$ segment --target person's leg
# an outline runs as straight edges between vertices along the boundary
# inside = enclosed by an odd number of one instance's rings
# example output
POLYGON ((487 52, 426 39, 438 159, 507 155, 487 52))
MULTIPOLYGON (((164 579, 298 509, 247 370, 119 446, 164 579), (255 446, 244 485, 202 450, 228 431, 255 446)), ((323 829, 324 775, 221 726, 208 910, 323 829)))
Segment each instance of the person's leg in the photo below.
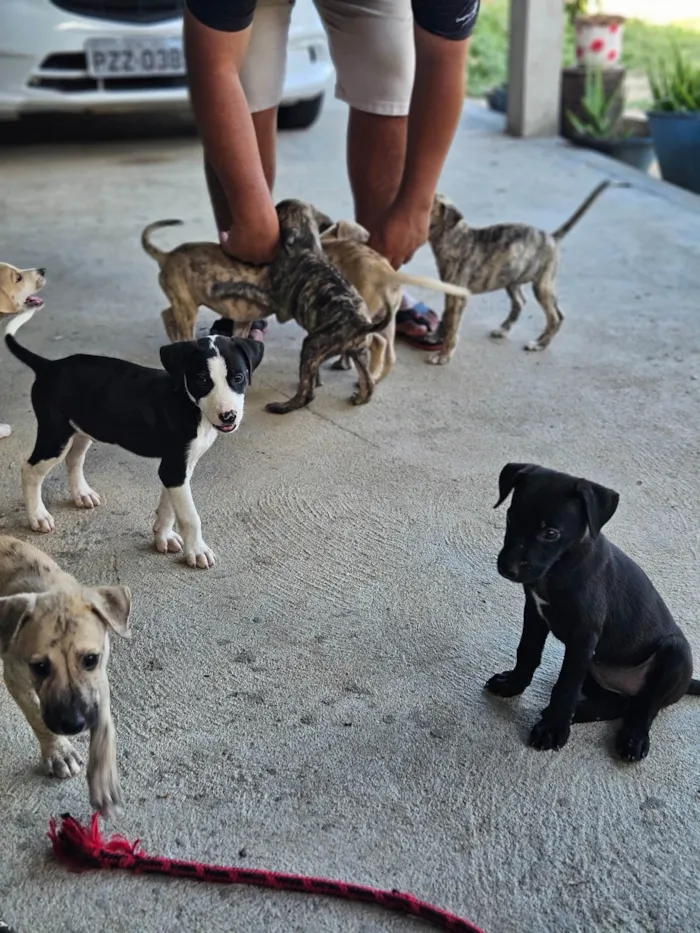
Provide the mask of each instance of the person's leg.
POLYGON ((369 230, 393 202, 398 192, 402 179, 406 153, 407 131, 407 116, 390 116, 366 112, 350 107, 348 123, 347 152, 348 174, 354 201, 356 221, 369 230))
MULTIPOLYGON (((274 186, 276 167, 276 142, 278 105, 282 95, 286 65, 286 52, 291 10, 290 0, 259 0, 254 17, 249 47, 241 74, 241 81, 251 112, 264 172, 270 191, 274 186)), ((229 229, 231 221, 229 206, 216 174, 205 159, 205 173, 211 202, 219 234, 229 229)), ((262 341, 267 322, 257 320, 251 327, 249 336, 262 341)))
MULTIPOLYGON (((391 205, 398 192, 403 175, 406 153, 408 115, 415 67, 413 20, 410 0, 376 0, 372 8, 344 0, 315 0, 327 30, 337 75, 336 96, 350 105, 347 145, 348 174, 354 201, 356 221, 369 229, 391 205)), ((439 318, 433 311, 404 294, 397 320, 397 333, 419 340, 437 329, 439 318)))

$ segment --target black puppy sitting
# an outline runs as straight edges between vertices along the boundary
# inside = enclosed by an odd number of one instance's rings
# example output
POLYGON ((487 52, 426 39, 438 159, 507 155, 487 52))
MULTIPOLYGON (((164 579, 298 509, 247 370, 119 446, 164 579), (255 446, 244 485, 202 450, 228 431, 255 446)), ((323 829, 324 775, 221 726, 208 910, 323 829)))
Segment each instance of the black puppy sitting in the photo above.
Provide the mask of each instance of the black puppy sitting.
POLYGON ((679 700, 686 693, 700 695, 700 681, 692 679, 691 649, 661 597, 640 567, 599 532, 617 510, 619 494, 592 482, 530 464, 508 463, 500 473, 498 508, 513 491, 503 546, 498 558, 498 572, 507 579, 522 584, 525 592, 524 622, 514 670, 494 675, 485 686, 495 695, 509 697, 521 694, 531 682, 549 632, 565 644, 565 658, 549 704, 531 733, 530 744, 539 749, 559 749, 567 742, 572 722, 624 719, 616 743, 621 758, 637 762, 648 755, 650 726, 661 709, 679 700))

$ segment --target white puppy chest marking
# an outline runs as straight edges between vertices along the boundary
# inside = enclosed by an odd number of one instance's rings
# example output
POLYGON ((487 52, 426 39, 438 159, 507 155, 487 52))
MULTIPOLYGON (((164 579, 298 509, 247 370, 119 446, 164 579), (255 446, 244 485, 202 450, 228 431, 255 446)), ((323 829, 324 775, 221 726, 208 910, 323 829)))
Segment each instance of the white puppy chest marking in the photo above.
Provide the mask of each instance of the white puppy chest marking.
POLYGON ((535 603, 538 614, 543 621, 549 626, 548 620, 546 618, 542 609, 550 604, 537 594, 534 589, 530 589, 530 593, 535 603))
POLYGON ((202 455, 207 452, 216 439, 217 433, 211 424, 205 421, 201 421, 197 431, 197 434, 190 444, 187 452, 186 469, 187 482, 191 479, 195 466, 202 455))

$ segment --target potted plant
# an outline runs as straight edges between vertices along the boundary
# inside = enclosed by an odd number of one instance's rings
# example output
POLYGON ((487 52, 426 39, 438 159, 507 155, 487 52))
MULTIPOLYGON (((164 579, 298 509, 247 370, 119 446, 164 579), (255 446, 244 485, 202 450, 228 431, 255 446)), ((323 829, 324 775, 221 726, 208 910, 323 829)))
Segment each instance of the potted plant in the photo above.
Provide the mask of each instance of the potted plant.
POLYGON ((581 102, 581 115, 569 111, 568 117, 574 131, 570 138, 575 144, 596 150, 641 170, 647 172, 654 158, 653 143, 647 126, 639 124, 635 121, 626 121, 621 115, 623 108, 623 95, 620 88, 611 94, 606 93, 601 68, 587 70, 584 96, 581 102))
POLYGON ((649 73, 653 104, 653 109, 647 113, 662 176, 665 180, 700 195, 700 66, 691 63, 676 49, 670 61, 659 62, 649 73))
POLYGON ((586 82, 588 73, 592 68, 602 73, 601 79, 606 97, 612 101, 610 115, 613 124, 620 120, 622 113, 622 93, 625 71, 620 65, 624 17, 600 13, 600 0, 567 0, 566 10, 570 28, 575 32, 575 49, 576 65, 562 69, 560 134, 573 141, 578 132, 569 118, 572 113, 581 120, 586 118, 583 100, 586 94, 586 82))
POLYGON ((606 69, 617 68, 621 60, 624 17, 618 15, 598 13, 577 14, 574 19, 574 25, 576 36, 576 58, 578 65, 587 68, 594 67, 606 69))

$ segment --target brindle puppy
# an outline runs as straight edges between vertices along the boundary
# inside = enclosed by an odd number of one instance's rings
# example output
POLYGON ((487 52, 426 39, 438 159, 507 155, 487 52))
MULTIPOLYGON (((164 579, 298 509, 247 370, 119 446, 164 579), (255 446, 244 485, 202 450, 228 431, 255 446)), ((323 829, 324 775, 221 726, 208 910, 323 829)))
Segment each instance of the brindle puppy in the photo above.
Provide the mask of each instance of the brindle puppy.
POLYGON ((87 775, 92 807, 109 817, 120 810, 122 799, 117 768, 115 730, 111 714, 107 666, 109 655, 109 631, 128 637, 131 594, 126 586, 83 587, 44 553, 14 538, 0 535, 0 655, 5 683, 37 737, 48 774, 63 779, 79 774, 83 760, 66 737, 90 730, 90 744, 87 775))
POLYGON ((232 301, 214 300, 210 292, 210 282, 247 281, 264 288, 267 284, 268 267, 247 264, 228 256, 218 244, 205 242, 185 243, 169 252, 157 248, 150 240, 151 233, 161 228, 183 224, 181 220, 160 220, 149 225, 143 230, 141 239, 142 247, 159 265, 159 282, 170 303, 161 315, 170 342, 179 342, 195 339, 195 327, 200 306, 206 306, 219 315, 237 321, 229 336, 247 337, 251 322, 262 315, 258 304, 251 305, 245 298, 232 301))
POLYGON ((301 350, 299 389, 295 396, 285 403, 270 403, 265 407, 272 413, 284 414, 309 404, 313 399, 321 364, 330 357, 348 353, 358 373, 359 389, 351 398, 352 404, 364 404, 370 400, 375 384, 368 370, 367 335, 384 330, 391 320, 392 311, 388 308, 379 320, 374 321, 360 294, 343 276, 323 254, 316 211, 311 206, 295 200, 284 200, 277 205, 281 234, 281 249, 269 268, 269 291, 246 282, 216 283, 211 288, 213 299, 245 298, 253 302, 268 302, 281 322, 293 319, 308 332, 301 350))
MULTIPOLYGON (((490 336, 497 338, 506 337, 526 303, 520 286, 532 283, 535 296, 546 316, 546 327, 539 337, 525 346, 525 350, 536 351, 545 349, 561 327, 563 315, 558 305, 556 293, 556 277, 559 259, 559 243, 608 187, 630 187, 627 183, 604 182, 600 183, 573 215, 552 234, 523 224, 502 224, 479 229, 469 227, 459 210, 445 197, 438 194, 434 199, 429 234, 429 241, 436 260, 441 278, 446 282, 465 287, 471 295, 506 289, 511 301, 511 313, 490 336)), ((461 316, 467 303, 465 298, 449 296, 445 300, 445 309, 441 324, 444 347, 427 361, 436 365, 449 363, 456 347, 461 316)))

